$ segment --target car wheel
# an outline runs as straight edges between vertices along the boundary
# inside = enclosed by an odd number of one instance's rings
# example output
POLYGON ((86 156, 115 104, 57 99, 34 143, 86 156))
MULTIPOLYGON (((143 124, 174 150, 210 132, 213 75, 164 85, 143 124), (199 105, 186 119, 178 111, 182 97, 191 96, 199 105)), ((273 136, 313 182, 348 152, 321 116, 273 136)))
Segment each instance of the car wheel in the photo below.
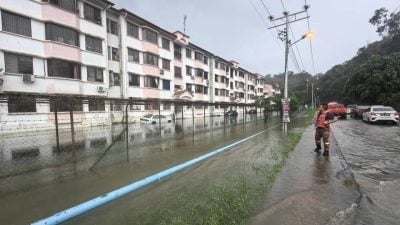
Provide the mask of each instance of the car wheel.
POLYGON ((153 125, 157 123, 154 121, 150 124, 154 124, 153 125))
POLYGON ((171 123, 173 121, 169 120, 168 119, 168 123, 171 123))

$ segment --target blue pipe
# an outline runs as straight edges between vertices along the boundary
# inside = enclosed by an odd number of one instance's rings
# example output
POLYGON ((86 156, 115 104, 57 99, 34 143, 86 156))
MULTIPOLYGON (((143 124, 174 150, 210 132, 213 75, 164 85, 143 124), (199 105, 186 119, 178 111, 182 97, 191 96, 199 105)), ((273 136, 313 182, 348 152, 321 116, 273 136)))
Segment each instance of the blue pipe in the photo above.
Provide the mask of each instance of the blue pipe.
POLYGON ((58 224, 84 213, 127 194, 138 189, 160 180, 174 173, 199 162, 215 155, 232 147, 255 137, 267 131, 280 125, 278 124, 274 126, 257 133, 233 143, 217 149, 213 151, 186 162, 165 170, 133 183, 115 190, 106 194, 87 201, 55 214, 51 216, 35 222, 30 225, 49 225, 58 224))

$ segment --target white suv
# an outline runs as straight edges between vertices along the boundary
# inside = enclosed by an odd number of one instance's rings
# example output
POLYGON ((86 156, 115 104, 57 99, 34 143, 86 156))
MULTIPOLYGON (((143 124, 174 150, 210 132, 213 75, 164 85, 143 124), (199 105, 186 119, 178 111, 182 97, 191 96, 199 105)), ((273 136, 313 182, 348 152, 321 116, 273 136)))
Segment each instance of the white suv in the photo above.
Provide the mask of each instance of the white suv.
POLYGON ((383 121, 388 121, 397 124, 399 123, 399 116, 395 110, 391 107, 385 106, 370 106, 362 115, 362 120, 370 123, 372 122, 383 121))
POLYGON ((141 123, 148 124, 156 124, 160 122, 163 123, 171 123, 172 121, 171 117, 169 115, 168 117, 163 115, 155 115, 150 114, 146 115, 141 118, 140 119, 141 123))

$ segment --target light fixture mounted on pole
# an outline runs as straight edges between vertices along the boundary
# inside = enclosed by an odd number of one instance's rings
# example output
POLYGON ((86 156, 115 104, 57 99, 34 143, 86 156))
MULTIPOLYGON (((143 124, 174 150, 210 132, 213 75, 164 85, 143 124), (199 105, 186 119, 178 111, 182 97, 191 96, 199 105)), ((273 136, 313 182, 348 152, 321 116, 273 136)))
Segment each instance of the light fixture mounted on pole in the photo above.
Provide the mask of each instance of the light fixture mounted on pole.
POLYGON ((306 13, 310 6, 305 4, 303 11, 298 12, 291 14, 287 11, 283 12, 284 17, 276 18, 275 20, 273 16, 268 17, 272 23, 277 20, 284 20, 284 23, 273 26, 267 29, 277 28, 275 27, 285 26, 284 30, 278 32, 278 38, 285 42, 285 68, 284 93, 284 97, 282 100, 282 112, 283 110, 282 122, 286 124, 286 123, 290 122, 289 112, 290 106, 290 100, 288 97, 288 60, 289 48, 301 40, 307 38, 311 38, 314 34, 311 32, 305 34, 298 40, 292 43, 288 35, 289 28, 289 24, 298 21, 309 18, 308 13, 306 17, 297 18, 304 13, 306 13))

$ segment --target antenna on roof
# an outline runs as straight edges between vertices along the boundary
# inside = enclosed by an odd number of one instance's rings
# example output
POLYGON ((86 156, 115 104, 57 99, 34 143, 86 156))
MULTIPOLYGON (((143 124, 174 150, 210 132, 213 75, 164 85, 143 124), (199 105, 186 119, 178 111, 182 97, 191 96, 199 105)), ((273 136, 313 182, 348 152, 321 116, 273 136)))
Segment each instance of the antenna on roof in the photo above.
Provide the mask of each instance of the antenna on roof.
POLYGON ((184 24, 184 28, 183 31, 184 29, 184 34, 186 34, 186 24, 187 16, 185 13, 184 17, 183 26, 184 24))

